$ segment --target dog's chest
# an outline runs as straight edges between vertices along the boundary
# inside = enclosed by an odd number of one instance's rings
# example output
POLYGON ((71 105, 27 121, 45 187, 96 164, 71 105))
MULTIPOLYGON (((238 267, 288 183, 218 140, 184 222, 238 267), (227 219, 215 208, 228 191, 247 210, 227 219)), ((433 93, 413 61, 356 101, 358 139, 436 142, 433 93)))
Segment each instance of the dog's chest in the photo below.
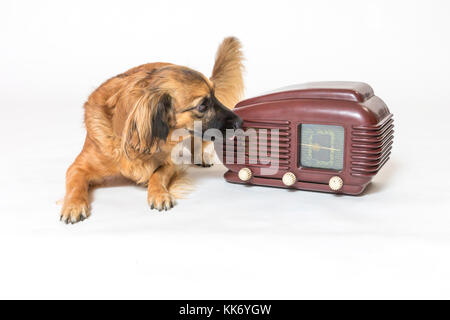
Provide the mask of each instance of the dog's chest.
POLYGON ((125 157, 121 158, 120 170, 122 175, 134 181, 139 184, 147 184, 154 171, 160 167, 164 162, 165 157, 165 153, 159 151, 159 153, 145 157, 131 160, 125 157))

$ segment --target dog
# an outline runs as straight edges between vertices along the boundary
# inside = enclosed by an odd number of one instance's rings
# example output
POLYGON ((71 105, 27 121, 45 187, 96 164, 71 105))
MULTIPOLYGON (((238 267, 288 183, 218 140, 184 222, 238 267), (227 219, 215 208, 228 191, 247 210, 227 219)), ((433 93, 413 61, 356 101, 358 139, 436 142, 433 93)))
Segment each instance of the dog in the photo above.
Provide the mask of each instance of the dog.
MULTIPOLYGON (((85 115, 84 120, 87 133, 82 151, 68 170, 66 176, 66 191, 61 212, 61 221, 68 223, 76 223, 90 217, 89 190, 90 186, 112 176, 121 176, 148 187, 148 202, 151 209, 168 210, 175 205, 175 197, 170 191, 170 186, 177 175, 178 165, 171 160, 171 152, 177 143, 169 138, 176 129, 186 129, 193 141, 194 121, 201 121, 203 130, 214 128, 223 132, 227 129, 239 129, 242 125, 242 120, 231 111, 243 94, 243 56, 241 42, 236 38, 230 37, 224 39, 218 49, 211 77, 208 78, 199 72, 186 67, 168 63, 150 63, 133 68, 106 81, 91 94, 84 105, 85 115)), ((203 141, 203 148, 209 142, 203 141)), ((209 162, 202 165, 208 166, 209 162)))

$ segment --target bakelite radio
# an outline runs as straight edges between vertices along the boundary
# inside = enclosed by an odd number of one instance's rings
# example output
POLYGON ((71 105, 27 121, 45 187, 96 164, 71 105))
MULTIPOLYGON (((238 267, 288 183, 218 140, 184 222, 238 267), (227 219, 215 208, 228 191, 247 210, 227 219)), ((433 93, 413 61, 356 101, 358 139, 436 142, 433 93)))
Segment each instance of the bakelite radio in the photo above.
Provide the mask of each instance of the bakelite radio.
POLYGON ((362 193, 371 180, 390 158, 393 141, 393 118, 386 104, 375 95, 371 87, 365 83, 351 82, 318 82, 288 87, 238 103, 234 110, 244 121, 243 128, 246 133, 250 128, 257 133, 264 131, 265 137, 257 135, 256 144, 239 149, 239 142, 235 139, 233 148, 224 147, 222 158, 235 161, 223 161, 228 170, 225 174, 225 179, 230 182, 257 185, 289 188, 356 195, 362 193), (243 161, 237 161, 238 150, 243 151, 243 161), (264 150, 267 157, 261 157, 258 150, 264 150), (270 166, 277 168, 273 171, 265 170, 270 166), (270 152, 276 148, 275 156, 270 152))

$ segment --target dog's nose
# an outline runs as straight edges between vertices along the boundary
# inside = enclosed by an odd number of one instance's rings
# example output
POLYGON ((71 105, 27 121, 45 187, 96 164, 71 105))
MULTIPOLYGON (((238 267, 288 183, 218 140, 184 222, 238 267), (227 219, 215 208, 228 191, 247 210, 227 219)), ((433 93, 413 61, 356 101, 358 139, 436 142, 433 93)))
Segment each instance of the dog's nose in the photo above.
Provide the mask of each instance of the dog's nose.
POLYGON ((243 124, 243 120, 238 116, 236 115, 232 115, 234 116, 229 117, 226 122, 225 125, 227 129, 235 129, 233 130, 241 129, 243 124))
POLYGON ((232 125, 234 130, 238 129, 241 129, 243 124, 243 120, 240 117, 236 116, 236 118, 234 120, 232 125))

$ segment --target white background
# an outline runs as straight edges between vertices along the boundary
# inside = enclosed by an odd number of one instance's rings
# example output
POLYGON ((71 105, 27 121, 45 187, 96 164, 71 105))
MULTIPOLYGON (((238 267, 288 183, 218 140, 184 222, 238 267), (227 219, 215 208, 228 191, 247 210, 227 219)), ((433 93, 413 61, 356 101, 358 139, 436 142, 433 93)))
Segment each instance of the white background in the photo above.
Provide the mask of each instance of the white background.
POLYGON ((448 1, 229 1, 9 1, 0 3, 0 141, 0 298, 394 298, 450 298, 449 113, 450 89, 450 6, 448 1), (172 211, 162 214, 151 212, 146 203, 146 189, 124 183, 94 190, 93 217, 79 225, 71 226, 60 224, 57 200, 63 197, 65 171, 81 149, 85 133, 82 121, 82 105, 91 91, 108 78, 145 62, 166 61, 189 66, 209 75, 217 46, 228 34, 240 37, 246 56, 246 98, 288 84, 324 80, 350 80, 368 82, 395 114, 396 128, 393 156, 362 197, 354 197, 227 184, 223 179, 224 167, 190 170, 196 189, 172 211))

